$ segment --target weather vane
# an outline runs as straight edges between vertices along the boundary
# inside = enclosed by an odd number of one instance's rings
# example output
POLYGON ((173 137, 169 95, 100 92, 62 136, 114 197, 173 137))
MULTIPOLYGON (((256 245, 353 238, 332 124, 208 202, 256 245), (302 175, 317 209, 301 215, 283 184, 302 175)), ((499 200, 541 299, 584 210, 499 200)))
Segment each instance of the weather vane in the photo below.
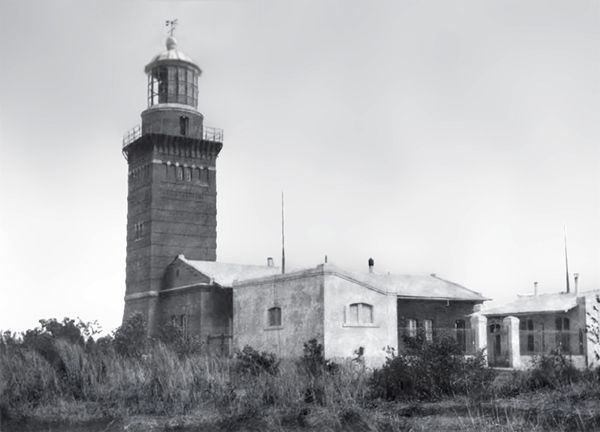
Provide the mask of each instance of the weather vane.
POLYGON ((166 27, 169 27, 169 32, 170 36, 173 36, 174 31, 178 23, 178 20, 176 19, 172 20, 166 20, 165 23, 166 27))

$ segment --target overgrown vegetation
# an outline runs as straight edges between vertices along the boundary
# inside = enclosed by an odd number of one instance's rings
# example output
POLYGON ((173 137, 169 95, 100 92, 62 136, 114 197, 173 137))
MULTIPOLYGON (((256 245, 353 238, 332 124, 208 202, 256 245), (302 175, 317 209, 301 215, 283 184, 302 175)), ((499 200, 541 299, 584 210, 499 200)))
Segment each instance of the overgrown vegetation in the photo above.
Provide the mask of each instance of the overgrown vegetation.
MULTIPOLYGON (((487 430, 489 425, 505 424, 507 430, 582 430, 600 427, 600 408, 573 411, 572 404, 598 400, 600 385, 597 371, 577 371, 562 352, 555 352, 537 358, 531 370, 499 374, 485 367, 483 354, 466 358, 451 338, 433 341, 413 340, 402 354, 389 353, 388 361, 379 369, 368 370, 359 352, 355 360, 332 362, 324 357, 323 348, 315 339, 305 342, 302 356, 295 360, 279 359, 273 354, 246 347, 230 358, 204 356, 198 341, 186 337, 180 329, 167 326, 156 339, 147 339, 144 321, 136 315, 110 336, 95 339, 99 326, 69 319, 40 321, 40 327, 20 335, 5 332, 0 339, 0 415, 15 420, 30 418, 77 421, 82 419, 125 418, 133 415, 194 416, 205 418, 211 412, 211 429, 229 430, 254 421, 256 430, 278 430, 310 428, 317 430, 419 430, 411 418, 438 415, 450 422, 465 422, 455 429, 487 430)), ((430 423, 430 429, 440 427, 430 423)))
POLYGON ((443 338, 429 342, 418 338, 405 344, 406 349, 403 353, 396 355, 390 355, 382 368, 374 371, 370 382, 373 397, 382 398, 388 400, 410 399, 427 400, 438 399, 444 396, 453 395, 471 395, 479 397, 486 392, 494 377, 493 371, 486 367, 484 353, 479 353, 473 357, 465 357, 457 342, 450 338, 443 338))

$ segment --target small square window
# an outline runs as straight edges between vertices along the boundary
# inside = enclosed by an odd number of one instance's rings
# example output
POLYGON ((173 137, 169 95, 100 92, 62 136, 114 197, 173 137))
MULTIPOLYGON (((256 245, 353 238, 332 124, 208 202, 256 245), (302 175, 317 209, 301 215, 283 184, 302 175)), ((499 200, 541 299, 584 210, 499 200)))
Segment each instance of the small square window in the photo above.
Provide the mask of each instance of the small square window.
POLYGON ((281 318, 281 308, 277 307, 273 307, 269 309, 268 310, 268 326, 270 327, 281 326, 282 321, 281 318))

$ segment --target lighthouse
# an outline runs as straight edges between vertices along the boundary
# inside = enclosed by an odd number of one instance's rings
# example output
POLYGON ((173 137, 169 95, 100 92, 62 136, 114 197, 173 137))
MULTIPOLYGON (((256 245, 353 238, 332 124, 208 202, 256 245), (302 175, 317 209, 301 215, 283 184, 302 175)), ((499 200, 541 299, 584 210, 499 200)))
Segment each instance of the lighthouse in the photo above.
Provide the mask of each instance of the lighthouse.
POLYGON ((128 166, 126 286, 124 320, 139 312, 146 321, 149 333, 153 334, 156 329, 158 299, 166 268, 177 256, 182 255, 192 260, 215 261, 217 244, 216 219, 216 161, 222 147, 223 137, 222 130, 205 126, 203 114, 198 110, 198 81, 201 74, 201 67, 180 49, 172 31, 166 40, 166 49, 155 56, 144 68, 147 79, 147 107, 141 114, 141 124, 124 135, 122 151, 128 166))

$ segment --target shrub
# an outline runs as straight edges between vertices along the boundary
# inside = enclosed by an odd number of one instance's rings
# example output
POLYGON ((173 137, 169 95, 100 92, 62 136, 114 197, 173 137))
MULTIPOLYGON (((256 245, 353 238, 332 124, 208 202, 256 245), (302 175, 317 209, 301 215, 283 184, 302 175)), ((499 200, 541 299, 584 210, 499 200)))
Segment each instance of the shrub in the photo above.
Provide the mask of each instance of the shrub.
POLYGON ((388 357, 382 368, 374 370, 370 383, 372 397, 383 398, 388 400, 405 399, 436 399, 444 395, 461 394, 480 396, 486 391, 493 378, 494 373, 485 367, 485 359, 482 352, 471 358, 465 357, 461 349, 453 338, 444 338, 430 342, 417 341, 408 345, 406 351, 396 356, 388 357))
POLYGON ((530 390, 545 388, 560 389, 577 381, 581 378, 582 374, 573 364, 570 358, 567 357, 559 348, 546 354, 539 355, 534 357, 532 367, 529 372, 528 386, 530 390))
POLYGON ((186 335, 181 326, 175 323, 168 323, 160 328, 158 339, 177 354, 181 357, 184 357, 200 353, 203 345, 202 341, 198 336, 190 335, 186 335))
POLYGON ((146 351, 148 344, 148 340, 146 326, 145 322, 141 314, 136 313, 123 323, 115 332, 113 341, 116 352, 126 357, 139 358, 146 351))
POLYGON ((303 355, 299 361, 299 366, 309 375, 314 377, 322 375, 324 372, 331 373, 335 373, 339 366, 338 364, 324 358, 324 349, 322 344, 319 344, 315 338, 311 339, 303 345, 303 355))
POLYGON ((242 350, 235 353, 235 357, 237 361, 235 367, 236 371, 242 374, 247 374, 256 376, 263 372, 265 372, 271 375, 276 375, 279 370, 279 361, 273 353, 259 352, 247 345, 242 350))
POLYGON ((304 401, 307 403, 317 403, 321 405, 326 404, 326 382, 330 376, 335 374, 339 368, 338 364, 329 360, 325 359, 323 345, 318 343, 316 339, 314 338, 303 344, 303 355, 298 362, 298 367, 301 375, 306 375, 306 387, 304 391, 304 401))

